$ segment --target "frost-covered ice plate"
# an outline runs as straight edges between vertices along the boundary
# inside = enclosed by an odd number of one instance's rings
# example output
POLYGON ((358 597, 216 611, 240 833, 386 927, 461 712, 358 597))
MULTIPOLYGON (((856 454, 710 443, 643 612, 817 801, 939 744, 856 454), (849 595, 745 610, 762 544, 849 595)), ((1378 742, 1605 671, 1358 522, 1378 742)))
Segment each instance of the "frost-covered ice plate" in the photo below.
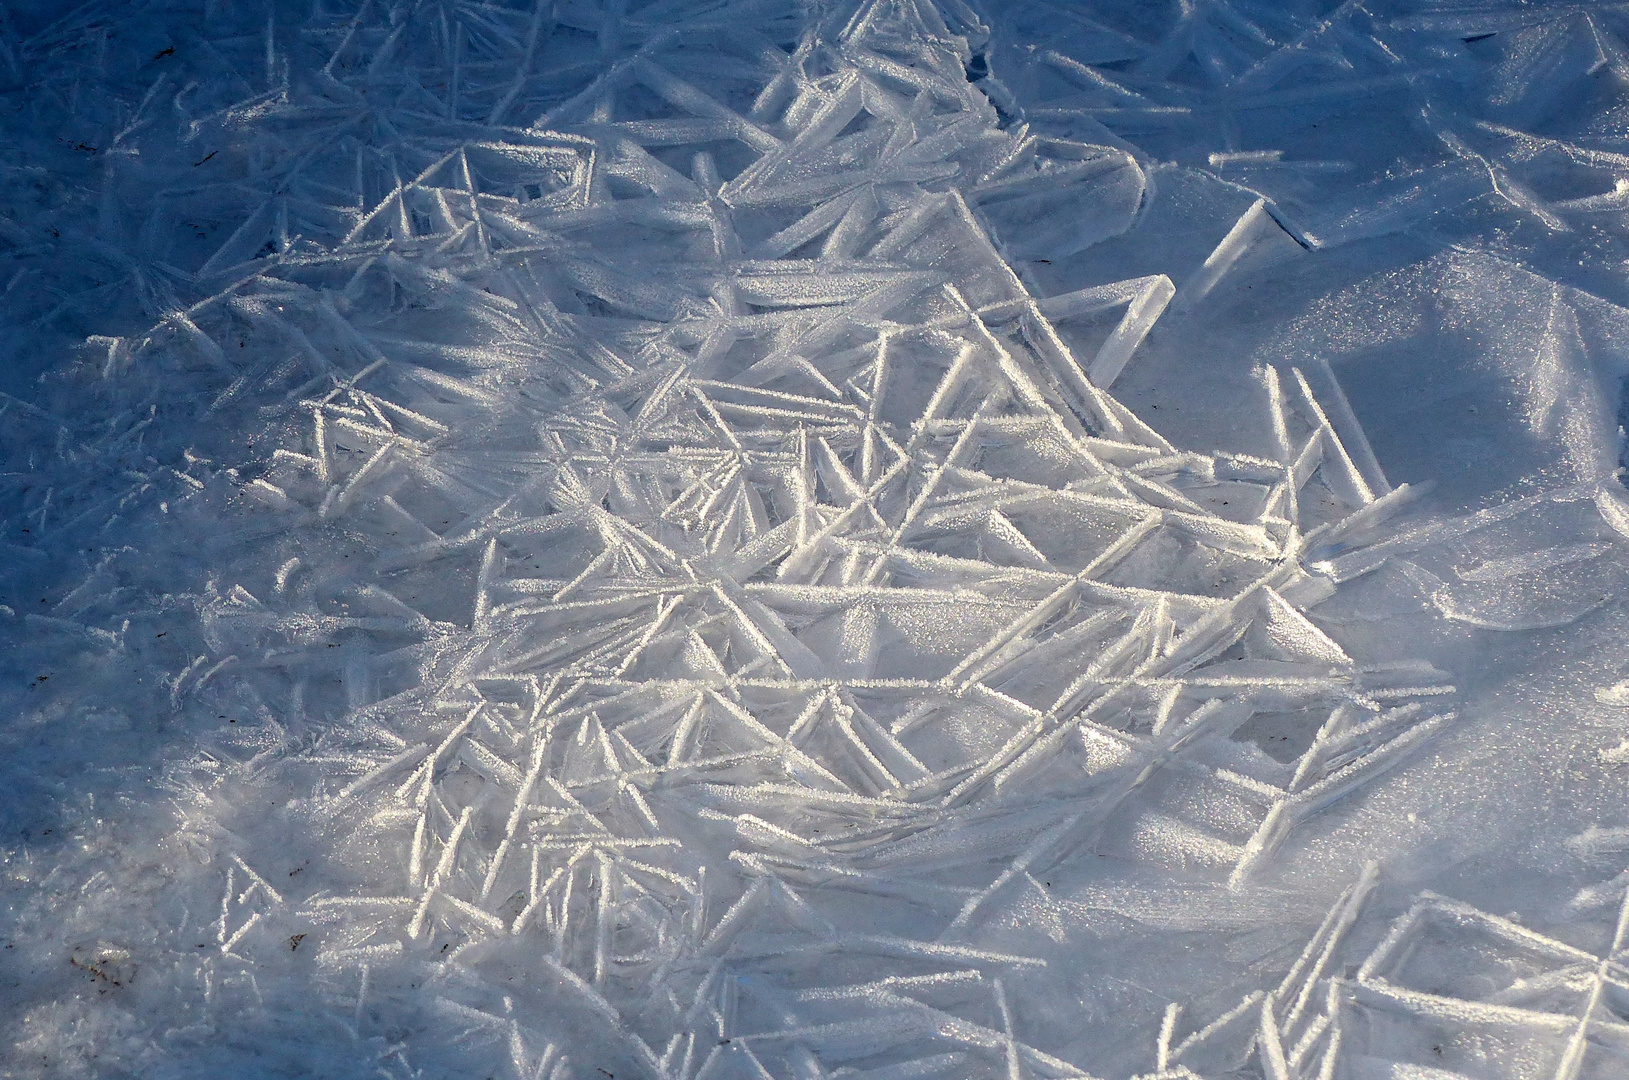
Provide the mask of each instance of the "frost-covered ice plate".
POLYGON ((1629 9, 1613 4, 1286 0, 581 0, 13 2, 0 9, 0 769, 1 1076, 734 1079, 1597 1080, 1629 1076, 1629 550, 1623 423, 1629 362, 1629 9))

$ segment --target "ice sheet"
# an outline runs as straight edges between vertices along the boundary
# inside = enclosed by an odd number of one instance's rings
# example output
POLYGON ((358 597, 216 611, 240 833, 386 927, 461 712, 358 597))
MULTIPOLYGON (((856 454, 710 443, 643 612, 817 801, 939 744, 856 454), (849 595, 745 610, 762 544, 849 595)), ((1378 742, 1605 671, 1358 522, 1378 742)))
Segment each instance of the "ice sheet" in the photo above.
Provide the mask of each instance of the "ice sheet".
POLYGON ((0 7, 0 232, 3 756, 2 1068, 9 1076, 312 1076, 860 1080, 942 1077, 1578 1079, 1629 1075, 1622 787, 1628 744, 1622 412, 1629 340, 1622 101, 1628 22, 1616 9, 1530 4, 798 0, 104 4, 0 7))

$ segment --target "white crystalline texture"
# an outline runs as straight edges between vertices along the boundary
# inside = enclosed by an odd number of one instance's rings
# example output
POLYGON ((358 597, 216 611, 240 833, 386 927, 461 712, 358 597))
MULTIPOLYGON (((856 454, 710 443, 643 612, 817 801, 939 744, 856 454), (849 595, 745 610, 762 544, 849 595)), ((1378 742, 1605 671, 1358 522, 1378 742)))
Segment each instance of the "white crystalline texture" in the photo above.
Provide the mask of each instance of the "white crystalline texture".
POLYGON ((524 0, 102 3, 0 5, 1 596, 6 967, 0 1064, 4 1076, 321 1076, 839 1080, 1041 1077, 1480 1080, 1629 1077, 1629 928, 1622 787, 1629 750, 1623 420, 1629 371, 1627 17, 1609 5, 1215 0, 1185 4, 954 0, 524 0))

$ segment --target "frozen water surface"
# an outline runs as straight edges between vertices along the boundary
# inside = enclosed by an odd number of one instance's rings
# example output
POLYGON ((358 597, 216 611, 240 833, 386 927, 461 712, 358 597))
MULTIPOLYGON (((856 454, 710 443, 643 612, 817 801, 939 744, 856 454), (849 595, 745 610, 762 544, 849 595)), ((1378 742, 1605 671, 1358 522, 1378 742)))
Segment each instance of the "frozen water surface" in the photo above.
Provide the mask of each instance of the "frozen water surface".
POLYGON ((0 671, 0 1047, 3 1076, 824 1080, 1249 1077, 1267 1080, 1604 1080, 1629 1076, 1629 493, 1619 479, 1629 358, 1629 5, 1425 0, 829 0, 222 0, 68 4, 12 0, 0 9, 0 671))

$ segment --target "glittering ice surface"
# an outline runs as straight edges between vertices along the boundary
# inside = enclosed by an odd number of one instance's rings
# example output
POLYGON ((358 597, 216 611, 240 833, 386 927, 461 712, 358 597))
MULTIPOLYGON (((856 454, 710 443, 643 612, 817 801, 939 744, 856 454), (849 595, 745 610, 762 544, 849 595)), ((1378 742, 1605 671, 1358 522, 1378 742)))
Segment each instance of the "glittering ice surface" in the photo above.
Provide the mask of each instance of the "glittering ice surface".
POLYGON ((740 1079, 1603 1080, 1629 1076, 1629 495, 1619 478, 1629 358, 1629 8, 1449 0, 582 0, 13 2, 0 8, 0 860, 0 1076, 740 1079))

